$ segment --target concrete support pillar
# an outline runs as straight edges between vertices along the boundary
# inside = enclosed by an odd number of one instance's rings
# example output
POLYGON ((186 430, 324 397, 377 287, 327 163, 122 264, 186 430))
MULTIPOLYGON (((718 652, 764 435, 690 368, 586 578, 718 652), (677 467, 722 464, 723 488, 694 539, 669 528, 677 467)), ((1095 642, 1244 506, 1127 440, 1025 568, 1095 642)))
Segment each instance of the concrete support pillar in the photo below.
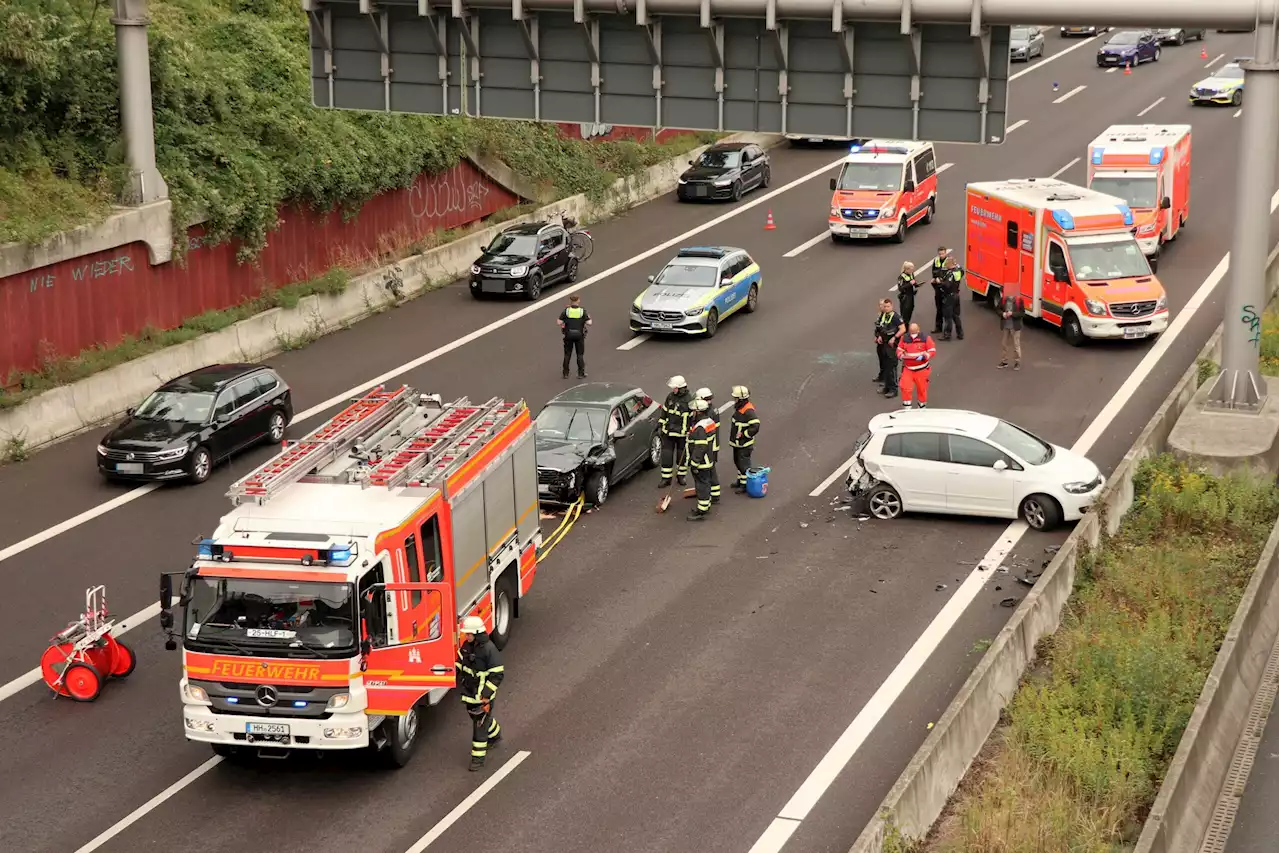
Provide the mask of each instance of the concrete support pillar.
POLYGON ((168 198, 168 188, 156 165, 154 125, 149 64, 147 0, 113 0, 113 22, 116 33, 122 130, 125 138, 131 186, 126 189, 124 203, 132 205, 144 204, 168 198))
POLYGON ((1274 20, 1260 22, 1256 29, 1254 58, 1243 64, 1248 101, 1243 110, 1236 196, 1236 205, 1229 274, 1229 291, 1224 307, 1223 368, 1208 396, 1210 407, 1240 411, 1261 411, 1267 387, 1259 375, 1260 318, 1267 302, 1264 274, 1269 251, 1270 205, 1277 168, 1277 128, 1280 124, 1280 66, 1277 59, 1277 30, 1274 20))

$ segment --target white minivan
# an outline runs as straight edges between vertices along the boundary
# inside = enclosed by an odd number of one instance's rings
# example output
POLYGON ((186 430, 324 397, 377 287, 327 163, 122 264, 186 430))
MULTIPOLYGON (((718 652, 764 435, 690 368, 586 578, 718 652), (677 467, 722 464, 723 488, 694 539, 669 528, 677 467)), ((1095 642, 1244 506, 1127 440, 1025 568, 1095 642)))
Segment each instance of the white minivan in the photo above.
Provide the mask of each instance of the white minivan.
POLYGON ((851 495, 878 519, 894 519, 906 511, 1024 519, 1033 530, 1048 530, 1065 521, 1079 520, 1102 491, 1106 481, 1095 464, 1083 456, 1053 444, 1005 420, 971 411, 939 409, 916 409, 876 415, 857 443, 846 483, 851 495))

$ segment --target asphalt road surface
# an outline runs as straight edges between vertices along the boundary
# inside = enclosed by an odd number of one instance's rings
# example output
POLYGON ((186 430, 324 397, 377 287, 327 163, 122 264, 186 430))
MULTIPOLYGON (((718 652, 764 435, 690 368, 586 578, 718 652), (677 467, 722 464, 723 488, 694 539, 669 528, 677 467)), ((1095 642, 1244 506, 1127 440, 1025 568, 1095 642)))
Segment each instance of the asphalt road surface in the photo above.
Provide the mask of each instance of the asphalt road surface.
POLYGON ((1277 801, 1280 797, 1280 740, 1278 736, 1276 710, 1274 705, 1265 723, 1263 733, 1226 846, 1226 853, 1258 853, 1274 849, 1280 836, 1280 822, 1277 818, 1277 801))
MULTIPOLYGON (((354 758, 279 761, 246 768, 218 761, 182 737, 178 653, 164 653, 152 619, 126 636, 138 653, 138 671, 88 706, 53 700, 41 685, 22 687, 50 635, 75 614, 86 585, 105 583, 114 612, 132 614, 154 604, 157 572, 187 566, 193 537, 210 532, 225 509, 224 487, 269 456, 268 448, 221 470, 204 487, 137 492, 100 483, 93 460, 94 433, 0 470, 0 564, 10 592, 0 602, 0 726, 8 733, 0 747, 0 849, 17 851, 167 851, 177 842, 212 849, 363 850, 376 853, 435 850, 600 851, 749 851, 812 772, 786 850, 846 851, 991 638, 1011 613, 999 601, 1026 593, 1011 575, 1044 562, 1066 533, 1029 535, 993 556, 1014 570, 966 582, 1006 529, 1005 522, 924 517, 885 523, 854 520, 833 506, 844 477, 810 497, 845 461, 870 415, 899 406, 876 395, 870 325, 903 260, 925 261, 940 244, 963 247, 963 186, 973 180, 1054 175, 1083 184, 1087 143, 1113 122, 1191 122, 1195 129, 1192 219, 1159 268, 1175 318, 1192 302, 1185 328, 1166 342, 1095 344, 1073 350, 1049 329, 1029 328, 1022 372, 997 371, 998 325, 995 316, 965 302, 966 341, 940 344, 931 403, 1001 414, 1069 447, 1105 411, 1089 452, 1109 471, 1222 317, 1221 291, 1200 291, 1228 250, 1239 121, 1233 109, 1193 109, 1184 102, 1188 86, 1208 72, 1194 43, 1126 76, 1095 68, 1092 44, 1052 38, 1047 58, 1016 68, 1010 101, 1016 128, 1001 147, 940 146, 940 215, 901 245, 834 245, 823 238, 837 150, 775 150, 772 189, 733 205, 681 205, 668 196, 594 228, 597 245, 579 292, 596 322, 587 345, 590 378, 636 381, 657 397, 674 372, 727 398, 731 384, 749 383, 764 422, 757 458, 774 469, 766 501, 727 495, 707 524, 686 525, 681 510, 656 516, 653 474, 618 486, 604 510, 586 514, 543 567, 506 653, 507 676, 497 710, 506 734, 484 774, 466 773, 469 721, 452 696, 427 717, 416 761, 400 773, 373 771, 354 758), (635 340, 627 331, 627 306, 678 243, 740 245, 751 251, 765 272, 759 313, 728 320, 714 340, 635 340), (864 707, 872 722, 836 760, 819 764, 864 707), (920 637, 927 638, 919 667, 890 676, 920 637), (952 599, 957 619, 929 628, 952 599), (1142 381, 1112 401, 1135 369, 1142 381), (670 240, 674 244, 636 262, 630 260, 670 240), (778 229, 761 230, 770 208, 778 229), (113 499, 110 511, 82 515, 113 499)), ((272 361, 293 385, 301 411, 416 359, 397 380, 450 397, 524 396, 535 408, 562 388, 556 315, 564 289, 551 289, 536 310, 522 303, 476 302, 457 284, 272 361)), ((1250 37, 1209 34, 1209 56, 1247 54, 1250 37)), ((292 427, 294 437, 318 425, 314 416, 292 427)))

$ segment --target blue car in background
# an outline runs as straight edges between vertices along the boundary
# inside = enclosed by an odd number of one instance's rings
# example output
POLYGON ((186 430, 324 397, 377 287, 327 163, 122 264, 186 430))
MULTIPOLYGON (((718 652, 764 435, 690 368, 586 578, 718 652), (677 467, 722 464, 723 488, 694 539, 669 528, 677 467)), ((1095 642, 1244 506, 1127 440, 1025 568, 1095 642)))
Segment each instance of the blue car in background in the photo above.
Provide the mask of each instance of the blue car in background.
POLYGON ((1159 41, 1155 34, 1150 31, 1140 31, 1129 30, 1116 33, 1099 50, 1097 56, 1097 65, 1101 67, 1130 65, 1135 66, 1146 61, 1158 62, 1161 52, 1159 41))

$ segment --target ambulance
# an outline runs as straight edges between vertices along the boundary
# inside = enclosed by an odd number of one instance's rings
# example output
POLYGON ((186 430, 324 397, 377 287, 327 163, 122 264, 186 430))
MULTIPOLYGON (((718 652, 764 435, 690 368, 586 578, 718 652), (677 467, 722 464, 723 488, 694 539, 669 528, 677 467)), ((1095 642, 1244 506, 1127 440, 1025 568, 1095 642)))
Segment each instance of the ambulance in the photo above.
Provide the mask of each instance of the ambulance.
POLYGON ((1175 239, 1189 217, 1191 146, 1191 126, 1187 124, 1171 125, 1113 125, 1090 144, 1088 162, 1088 187, 1123 199, 1134 213, 1137 241, 1155 270, 1164 244, 1175 239))
POLYGON ((1134 238, 1135 215, 1122 199, 1053 179, 1031 178, 969 184, 966 190, 966 278, 974 300, 985 300, 997 307, 1003 287, 1022 296, 1027 314, 1059 327, 1068 343, 1077 347, 1090 338, 1137 339, 1157 336, 1169 326, 1166 294, 1134 238))
POLYGON ((896 242, 904 242, 909 227, 918 223, 930 223, 935 215, 937 188, 937 162, 933 143, 925 141, 873 140, 851 146, 838 177, 831 180, 830 187, 833 194, 829 216, 829 232, 833 243, 890 236, 896 242))
POLYGON ((454 687, 458 626, 467 615, 481 616, 498 648, 507 645, 521 601, 534 581, 541 538, 533 421, 524 401, 451 402, 404 387, 372 391, 229 488, 233 507, 210 537, 197 539, 197 554, 188 571, 160 576, 161 621, 170 650, 182 644, 182 723, 186 739, 207 743, 222 757, 284 757, 296 750, 370 750, 394 767, 407 764, 419 740, 420 714, 454 687))

